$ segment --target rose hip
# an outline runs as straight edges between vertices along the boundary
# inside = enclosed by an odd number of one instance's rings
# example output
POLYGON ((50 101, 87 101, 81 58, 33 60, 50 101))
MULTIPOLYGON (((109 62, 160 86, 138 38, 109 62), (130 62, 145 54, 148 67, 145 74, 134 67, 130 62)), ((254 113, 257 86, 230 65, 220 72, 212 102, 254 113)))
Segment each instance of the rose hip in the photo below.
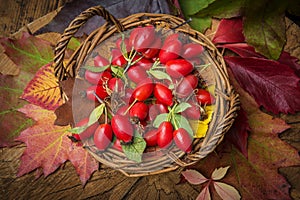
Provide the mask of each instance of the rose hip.
POLYGON ((192 72, 194 67, 193 66, 191 63, 184 59, 174 59, 176 60, 171 60, 166 63, 166 72, 172 77, 176 78, 180 78, 187 75, 192 72))
POLYGON ((160 102, 168 106, 171 106, 173 103, 173 98, 172 91, 168 88, 162 84, 158 83, 156 84, 155 85, 153 91, 154 95, 157 99, 160 102))
POLYGON ((166 121, 161 123, 158 129, 157 138, 157 143, 160 148, 167 148, 172 144, 173 136, 173 126, 170 121, 166 121))
POLYGON ((112 129, 114 133, 117 138, 125 143, 128 143, 132 141, 132 136, 133 138, 134 132, 133 127, 129 120, 130 119, 126 116, 120 115, 114 115, 111 120, 111 123, 112 129))
POLYGON ((139 120, 140 121, 145 120, 148 115, 149 108, 148 105, 143 102, 136 102, 131 108, 129 111, 130 117, 134 118, 138 118, 139 120))
POLYGON ((128 78, 132 81, 136 83, 138 83, 148 78, 148 76, 145 69, 139 66, 135 65, 134 65, 130 67, 127 72, 128 78))
POLYGON ((195 75, 191 74, 186 76, 185 76, 179 84, 176 89, 176 93, 179 98, 184 98, 190 95, 197 86, 198 84, 198 79, 195 75))
POLYGON ((101 124, 96 130, 94 136, 94 141, 95 145, 98 149, 102 151, 106 149, 110 144, 112 140, 113 134, 112 129, 110 124, 101 124))
MULTIPOLYGON (((97 123, 99 122, 95 122, 95 123, 86 128, 84 131, 79 134, 74 134, 75 139, 80 140, 84 140, 92 136, 97 128, 99 124, 97 123)), ((83 119, 76 124, 75 127, 82 127, 87 125, 89 120, 89 118, 85 118, 83 119)))
POLYGON ((211 92, 206 91, 208 90, 202 89, 198 89, 198 91, 196 93, 196 97, 198 101, 199 104, 202 105, 210 105, 214 103, 215 101, 214 95, 213 97, 210 93, 211 92))
POLYGON ((150 130, 144 134, 144 138, 146 142, 147 146, 156 146, 157 144, 157 139, 158 129, 154 129, 150 130))
POLYGON ((174 142, 178 148, 182 150, 183 151, 188 153, 192 151, 192 142, 193 142, 192 138, 187 131, 183 128, 178 128, 180 129, 175 130, 173 134, 173 138, 174 142))

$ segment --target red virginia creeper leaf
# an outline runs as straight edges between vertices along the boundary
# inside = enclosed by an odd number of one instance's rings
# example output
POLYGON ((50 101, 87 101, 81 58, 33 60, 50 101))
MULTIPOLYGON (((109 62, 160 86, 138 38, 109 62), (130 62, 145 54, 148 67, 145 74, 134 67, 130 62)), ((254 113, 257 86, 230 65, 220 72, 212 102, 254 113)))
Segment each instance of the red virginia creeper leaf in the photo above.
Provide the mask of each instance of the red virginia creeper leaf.
POLYGON ((200 193, 197 197, 196 200, 211 200, 211 196, 210 194, 209 187, 208 185, 206 186, 202 189, 200 193))
POLYGON ((254 48, 246 43, 234 43, 230 44, 221 44, 217 46, 220 47, 228 49, 232 51, 242 57, 252 57, 265 58, 264 56, 256 52, 254 48))
POLYGON ((219 196, 223 199, 237 200, 241 199, 241 197, 238 191, 232 186, 225 183, 219 182, 213 182, 214 187, 219 196))
POLYGON ((249 58, 229 57, 225 57, 225 60, 231 69, 235 77, 241 86, 249 93, 253 96, 258 104, 264 106, 267 110, 272 112, 276 114, 280 112, 287 113, 293 113, 300 110, 300 94, 299 77, 296 76, 294 72, 289 66, 270 60, 259 58, 249 58))
POLYGON ((182 174, 184 177, 189 183, 194 184, 196 185, 201 184, 209 180, 205 177, 199 172, 195 170, 185 170, 187 171, 183 171, 182 174))
POLYGON ((24 70, 28 71, 35 74, 35 67, 40 67, 45 65, 52 61, 53 57, 53 51, 51 47, 51 43, 33 36, 26 32, 24 32, 21 38, 16 40, 8 38, 0 38, 0 44, 5 48, 5 54, 17 65, 24 70))
POLYGON ((226 175, 223 180, 227 183, 235 187, 240 193, 243 199, 290 199, 289 192, 289 185, 285 178, 278 173, 278 168, 299 165, 300 161, 298 151, 279 138, 277 135, 290 127, 282 120, 269 115, 261 111, 253 98, 246 92, 242 89, 229 71, 231 82, 235 89, 240 95, 241 105, 243 105, 248 117, 250 127, 252 131, 248 139, 248 160, 238 151, 229 144, 225 143, 220 144, 216 150, 216 153, 210 155, 206 158, 199 162, 197 170, 205 174, 211 173, 211 169, 221 166, 231 166, 231 170, 226 175))
POLYGON ((36 121, 35 125, 21 132, 20 136, 15 139, 25 143, 27 147, 24 152, 21 158, 21 164, 18 172, 18 176, 21 176, 38 168, 42 168, 44 176, 47 176, 56 170, 63 163, 68 160, 72 162, 80 176, 82 182, 84 185, 93 172, 98 169, 98 164, 90 157, 86 153, 84 149, 71 142, 71 140, 67 137, 70 133, 66 130, 70 130, 70 126, 57 126, 53 125, 55 119, 55 115, 53 111, 46 110, 32 104, 29 104, 18 110, 36 121))
MULTIPOLYGON (((267 58, 257 52, 256 52, 254 48, 246 43, 232 43, 230 44, 220 44, 216 46, 218 47, 225 48, 230 50, 242 57, 248 57, 267 58)), ((278 60, 279 63, 287 65, 293 69, 294 69, 296 73, 300 78, 300 66, 298 63, 299 60, 295 57, 291 56, 288 52, 283 51, 280 56, 278 60)))
POLYGON ((248 133, 250 130, 248 119, 247 115, 243 108, 243 105, 241 105, 241 109, 238 111, 238 115, 229 131, 226 133, 225 138, 226 140, 232 144, 247 158, 248 156, 247 143, 248 137, 248 133))
POLYGON ((244 42, 245 40, 245 38, 243 34, 243 23, 241 18, 234 18, 230 19, 222 19, 220 22, 216 32, 213 39, 212 38, 212 42, 216 44, 229 43, 237 43, 244 42))
POLYGON ((298 64, 299 60, 299 59, 293 56, 292 56, 287 52, 283 51, 281 54, 280 58, 278 60, 280 63, 285 64, 289 66, 296 71, 296 73, 300 78, 300 64, 298 64))
POLYGON ((38 70, 35 76, 29 83, 24 90, 24 91, 21 97, 22 98, 33 104, 40 106, 43 108, 50 110, 54 110, 60 106, 63 102, 60 91, 59 85, 56 77, 55 77, 53 68, 51 64, 47 64, 38 70))

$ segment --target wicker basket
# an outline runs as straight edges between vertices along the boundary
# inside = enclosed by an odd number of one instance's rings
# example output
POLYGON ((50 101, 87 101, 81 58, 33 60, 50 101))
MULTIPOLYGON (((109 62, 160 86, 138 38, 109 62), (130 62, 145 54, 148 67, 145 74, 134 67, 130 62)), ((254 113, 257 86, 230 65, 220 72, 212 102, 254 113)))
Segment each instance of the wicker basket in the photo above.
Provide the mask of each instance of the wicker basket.
POLYGON ((54 60, 55 64, 54 68, 56 77, 61 81, 71 77, 75 77, 79 68, 88 54, 92 52, 95 47, 115 33, 121 32, 138 26, 142 26, 150 24, 170 29, 176 27, 176 31, 187 35, 205 47, 210 57, 213 64, 212 69, 215 81, 215 91, 216 97, 215 106, 216 110, 211 121, 206 135, 204 139, 195 139, 193 143, 193 151, 187 154, 177 149, 168 151, 163 155, 151 159, 147 159, 141 163, 137 163, 126 158, 125 154, 110 147, 106 152, 98 152, 95 146, 87 146, 87 149, 95 159, 104 164, 119 170, 127 176, 142 176, 161 173, 174 170, 180 167, 185 167, 194 164, 211 153, 222 140, 224 135, 231 126, 236 115, 236 112, 239 108, 239 99, 229 82, 225 64, 222 56, 208 38, 199 32, 194 30, 180 18, 165 14, 157 14, 143 13, 135 14, 119 20, 114 17, 101 6, 97 6, 88 9, 75 18, 66 29, 56 47, 54 60), (102 16, 107 22, 102 26, 92 32, 74 53, 69 60, 67 64, 63 63, 67 44, 80 27, 90 18, 95 15, 102 16))

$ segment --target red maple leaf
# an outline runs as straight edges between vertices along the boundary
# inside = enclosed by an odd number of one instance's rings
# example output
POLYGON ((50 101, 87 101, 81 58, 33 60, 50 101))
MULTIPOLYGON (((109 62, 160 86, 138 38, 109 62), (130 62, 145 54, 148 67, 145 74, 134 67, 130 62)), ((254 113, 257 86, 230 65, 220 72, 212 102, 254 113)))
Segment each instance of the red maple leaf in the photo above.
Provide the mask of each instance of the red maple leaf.
POLYGON ((20 136, 15 139, 19 141, 24 142, 27 146, 21 158, 21 164, 18 172, 18 176, 21 176, 34 170, 39 168, 43 168, 43 173, 46 177, 53 172, 62 164, 68 160, 70 160, 74 166, 81 180, 83 185, 87 182, 93 172, 98 169, 98 163, 80 146, 78 146, 68 138, 70 126, 54 126, 55 115, 53 111, 46 110, 38 106, 29 104, 18 110, 19 111, 34 119, 37 123, 35 125, 21 132, 20 136))

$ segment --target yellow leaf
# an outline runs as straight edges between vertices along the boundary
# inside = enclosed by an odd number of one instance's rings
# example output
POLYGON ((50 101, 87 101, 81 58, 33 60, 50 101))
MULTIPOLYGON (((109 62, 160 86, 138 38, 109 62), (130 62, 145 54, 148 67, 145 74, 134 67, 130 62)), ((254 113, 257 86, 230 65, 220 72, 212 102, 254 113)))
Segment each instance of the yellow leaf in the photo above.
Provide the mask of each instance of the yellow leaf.
POLYGON ((201 138, 205 137, 205 136, 207 132, 210 121, 211 121, 213 112, 215 107, 214 105, 210 105, 205 107, 205 110, 207 114, 207 118, 204 120, 203 121, 199 120, 190 120, 190 123, 194 133, 194 137, 197 138, 201 138))
POLYGON ((63 98, 62 100, 58 81, 54 74, 53 68, 51 64, 47 64, 37 71, 36 75, 35 76, 29 83, 24 90, 24 91, 21 97, 22 98, 34 104, 42 107, 48 110, 54 110, 63 104, 63 98))

